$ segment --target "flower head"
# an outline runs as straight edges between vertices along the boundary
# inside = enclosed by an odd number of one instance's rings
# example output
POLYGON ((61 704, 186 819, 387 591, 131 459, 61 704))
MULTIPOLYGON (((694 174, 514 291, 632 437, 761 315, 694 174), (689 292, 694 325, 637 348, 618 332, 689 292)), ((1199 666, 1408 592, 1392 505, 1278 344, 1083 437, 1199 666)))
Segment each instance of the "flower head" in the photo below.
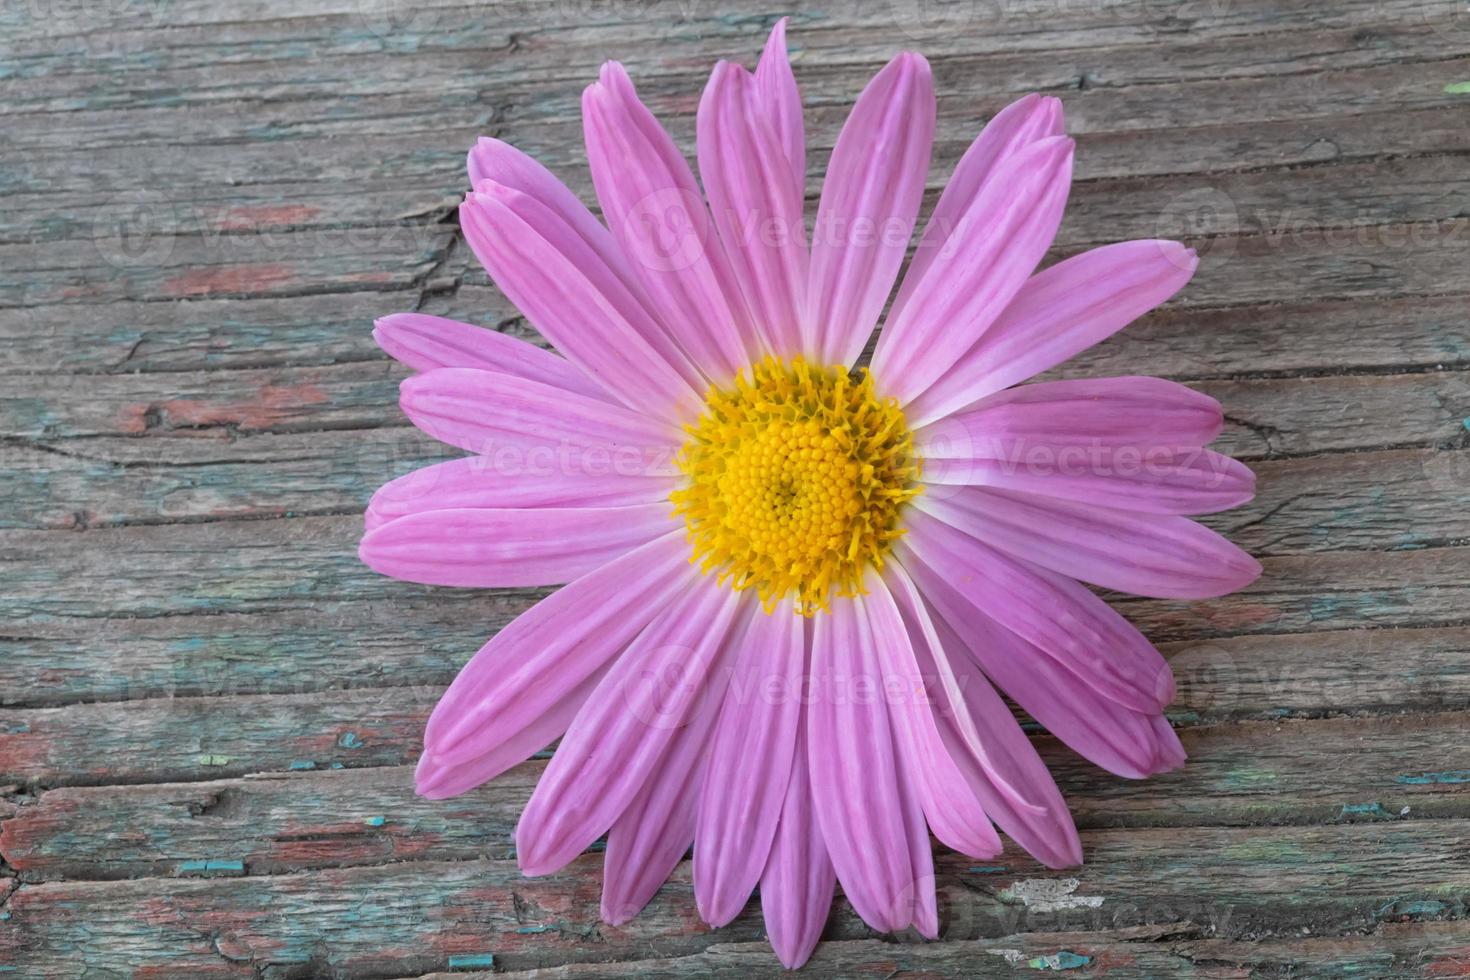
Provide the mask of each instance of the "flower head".
POLYGON ((931 213, 890 306, 920 210, 936 119, 932 78, 922 56, 901 54, 859 96, 829 161, 814 224, 806 225, 804 120, 780 22, 754 73, 724 62, 714 69, 697 113, 700 183, 615 62, 583 96, 588 157, 603 221, 537 162, 496 139, 475 146, 460 227, 493 280, 558 353, 461 323, 410 313, 378 321, 379 344, 418 373, 403 383, 401 407, 422 430, 473 455, 418 471, 380 488, 368 509, 361 557, 378 571, 417 582, 474 587, 564 585, 495 635, 461 672, 428 721, 417 789, 435 799, 471 790, 561 737, 517 828, 517 858, 527 875, 552 873, 607 834, 602 915, 614 925, 634 916, 693 844, 695 893, 701 915, 716 927, 736 917, 758 883, 772 945, 789 967, 812 954, 837 884, 873 928, 938 933, 930 838, 980 860, 1001 852, 997 826, 1048 867, 1080 864, 1082 847, 1059 791, 996 688, 1085 758, 1132 779, 1180 766, 1185 754, 1162 712, 1175 693, 1168 665, 1144 636, 1083 583, 1164 598, 1212 597, 1247 585, 1260 571, 1251 558, 1190 518, 1251 499, 1250 470, 1204 448, 1223 425, 1219 404, 1185 386, 1146 377, 1023 383, 1112 334, 1182 289, 1197 260, 1179 243, 1138 240, 1078 254, 1039 271, 1066 206, 1074 150, 1057 100, 1029 95, 997 114, 965 154, 931 213), (871 360, 858 362, 882 317, 871 360))

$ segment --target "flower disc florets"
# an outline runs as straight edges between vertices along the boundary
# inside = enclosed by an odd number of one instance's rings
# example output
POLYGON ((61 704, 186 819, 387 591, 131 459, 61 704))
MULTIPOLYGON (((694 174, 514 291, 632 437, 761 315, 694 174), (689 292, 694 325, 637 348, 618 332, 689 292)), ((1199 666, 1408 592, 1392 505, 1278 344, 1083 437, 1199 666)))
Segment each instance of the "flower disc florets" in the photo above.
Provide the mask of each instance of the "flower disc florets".
POLYGON ((880 398, 866 369, 854 376, 843 366, 814 366, 799 358, 787 361, 768 358, 740 375, 730 389, 713 389, 677 460, 689 482, 671 495, 678 514, 685 519, 693 546, 693 560, 736 589, 755 588, 768 611, 783 598, 793 598, 796 609, 807 616, 826 608, 830 595, 851 596, 860 593, 863 574, 868 565, 880 567, 892 542, 901 535, 900 510, 919 490, 920 461, 913 452, 912 438, 897 401, 880 398))

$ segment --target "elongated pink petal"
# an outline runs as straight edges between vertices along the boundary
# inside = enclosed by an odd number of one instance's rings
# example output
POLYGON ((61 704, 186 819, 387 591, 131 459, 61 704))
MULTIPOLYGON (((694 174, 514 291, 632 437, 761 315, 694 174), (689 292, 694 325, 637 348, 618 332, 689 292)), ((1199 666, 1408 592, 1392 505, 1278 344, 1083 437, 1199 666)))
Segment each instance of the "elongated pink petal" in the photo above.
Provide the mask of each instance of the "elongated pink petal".
POLYGON ((1199 262, 1193 251, 1174 241, 1145 240, 1108 245, 1067 259, 1031 277, 987 331, 931 386, 905 409, 912 425, 919 426, 969 406, 982 398, 1040 374, 1105 339, 1174 296, 1191 278, 1199 262))
POLYGON ((883 570, 912 639, 916 662, 934 702, 933 713, 943 744, 962 778, 979 798, 991 818, 1030 853, 1053 869, 1081 864, 1082 852, 1075 825, 1052 777, 1010 711, 965 651, 953 643, 946 649, 937 626, 910 574, 895 560, 883 570))
POLYGON ((1248 467, 1226 456, 1206 450, 1136 452, 1081 444, 1061 448, 1054 454, 1028 455, 1024 461, 1005 459, 927 459, 922 478, 928 484, 985 486, 1144 513, 1178 515, 1214 513, 1236 507, 1254 498, 1255 476, 1248 467))
POLYGON ((757 351, 744 304, 721 249, 706 206, 688 164, 669 135, 640 100, 622 65, 611 61, 602 68, 600 80, 587 88, 582 99, 585 136, 594 185, 603 211, 637 280, 646 291, 668 331, 710 379, 725 384, 757 351))
POLYGON ((675 427, 625 408, 513 376, 478 370, 449 368, 427 371, 404 380, 400 387, 400 406, 416 427, 439 440, 489 458, 491 468, 500 472, 544 471, 548 466, 561 473, 595 475, 608 472, 630 476, 671 475, 676 472, 671 456, 683 440, 675 427))
POLYGON ((723 61, 715 67, 698 108, 698 153, 700 170, 721 241, 766 347, 778 356, 791 357, 801 352, 801 326, 804 310, 808 263, 803 216, 803 196, 790 179, 790 170, 777 133, 757 107, 757 82, 743 67, 723 61))
POLYGON ((682 525, 667 502, 627 507, 601 508, 469 509, 433 510, 405 516, 368 532, 362 539, 358 556, 371 568, 389 577, 425 584, 475 588, 544 586, 567 583, 682 525))
POLYGON ((925 458, 961 459, 980 458, 1025 462, 1029 456, 1055 459, 1066 447, 1083 446, 1125 451, 1142 457, 1154 453, 1173 454, 1204 446, 1218 435, 1223 426, 1223 412, 1216 399, 1175 382, 1151 377, 1112 377, 1035 383, 1012 388, 987 397, 965 411, 925 426, 916 434, 917 447, 925 458))
MULTIPOLYGON (((605 857, 601 917, 612 925, 627 922, 643 908, 688 851, 695 838, 696 819, 700 809, 701 789, 711 753, 713 731, 723 713, 721 705, 740 650, 747 642, 731 639, 721 651, 721 660, 710 672, 701 704, 706 709, 691 711, 684 724, 678 727, 662 758, 639 792, 609 830, 605 857)), ((755 612, 754 601, 746 599, 743 616, 755 612)))
POLYGON ((393 358, 419 371, 453 367, 482 369, 516 376, 606 401, 611 398, 603 388, 564 358, 520 339, 492 330, 445 318, 416 313, 399 313, 375 320, 373 335, 379 346, 393 358))
POLYGON ((1006 628, 1025 638, 1061 665, 1110 698, 1138 711, 1158 711, 1174 697, 1174 682, 1166 661, 1137 629, 1083 585, 992 549, 945 522, 951 513, 950 501, 925 501, 923 510, 916 509, 908 515, 909 534, 900 542, 900 556, 914 553, 929 567, 946 576, 965 597, 1006 628))
POLYGON ((682 411, 686 422, 697 415, 704 380, 670 338, 617 268, 610 267, 559 213, 525 192, 488 180, 460 206, 460 224, 468 243, 500 289, 557 349, 625 405, 661 418, 682 411))
POLYGON ((1051 137, 1032 143, 1004 160, 962 216, 942 249, 934 256, 902 309, 885 323, 871 363, 885 393, 907 404, 943 375, 981 337, 1024 285, 1053 242, 1068 197, 1074 146, 1067 137, 1051 137))
POLYGON ((429 799, 444 799, 466 792, 494 778, 548 746, 565 732, 582 705, 606 673, 607 665, 603 664, 577 686, 537 715, 507 713, 494 720, 492 728, 477 736, 485 749, 484 753, 464 761, 447 762, 426 749, 419 761, 415 774, 417 794, 429 799))
POLYGON ((373 495, 364 518, 369 530, 396 519, 421 512, 451 509, 497 509, 635 506, 665 500, 678 483, 676 477, 613 473, 610 458, 604 472, 580 472, 571 465, 562 467, 555 458, 539 462, 499 459, 492 455, 456 459, 420 468, 381 486, 373 495))
POLYGON ((713 926, 723 926, 738 915, 764 870, 786 795, 800 718, 801 687, 806 668, 802 621, 785 602, 772 613, 758 612, 743 642, 735 675, 728 689, 713 740, 708 771, 702 787, 693 868, 695 894, 702 917, 713 926))
POLYGON ((675 733, 696 713, 717 711, 719 692, 711 697, 710 675, 728 641, 731 623, 739 603, 738 594, 705 577, 678 597, 627 647, 573 721, 522 814, 516 830, 517 859, 524 874, 538 876, 562 868, 607 830, 643 787, 675 733))
POLYGON ((931 154, 936 113, 932 76, 928 63, 919 55, 905 52, 889 63, 868 85, 858 99, 838 139, 827 170, 813 238, 809 295, 809 321, 813 332, 806 347, 818 352, 823 363, 851 364, 862 351, 877 322, 905 256, 918 213, 931 154))
POLYGON ((1058 99, 1032 93, 1012 103, 996 114, 967 149, 947 184, 929 219, 890 311, 889 318, 893 319, 904 306, 934 259, 943 249, 964 215, 996 172, 1003 161, 1038 140, 1064 134, 1062 102, 1058 99))
POLYGON ((881 668, 864 615, 854 601, 837 601, 828 613, 815 618, 813 637, 808 749, 815 807, 822 834, 843 889, 856 912, 873 928, 889 933, 904 928, 912 922, 915 873, 909 847, 909 828, 887 706, 884 702, 881 668))
POLYGON ((1015 556, 1065 575, 1107 588, 1151 597, 1199 599, 1223 595, 1239 590, 1260 576, 1261 564, 1213 530, 1184 517, 1130 512, 1057 498, 984 487, 964 487, 941 498, 932 497, 921 504, 928 513, 978 539, 1015 556))
POLYGON ((816 946, 829 914, 835 889, 836 875, 815 817, 809 771, 805 717, 797 732, 793 763, 777 829, 760 883, 762 909, 769 941, 783 964, 789 969, 797 969, 807 961, 816 946))
POLYGON ((620 652, 661 611, 672 597, 697 583, 700 574, 688 565, 688 544, 683 531, 675 531, 628 554, 558 590, 507 625, 480 650, 460 672, 430 716, 425 733, 425 748, 444 765, 455 765, 479 758, 550 710, 620 652))
POLYGON ((946 576, 909 555, 901 559, 906 570, 914 576, 936 616, 935 622, 945 650, 965 650, 978 666, 1021 707, 1079 755, 1120 776, 1139 779, 1177 767, 1183 761, 1182 748, 1159 712, 1143 713, 1120 705, 1057 664, 1051 657, 1006 628, 948 583, 946 576))
POLYGON ((923 814, 935 836, 949 848, 982 860, 998 855, 1003 848, 982 803, 963 776, 942 739, 928 691, 917 663, 914 646, 894 598, 881 578, 874 578, 870 594, 860 600, 868 618, 886 685, 887 699, 900 766, 912 779, 923 814))
POLYGON ((533 158, 505 142, 482 136, 468 154, 468 171, 472 189, 500 185, 526 194, 547 207, 587 244, 609 268, 617 270, 630 285, 634 284, 627 261, 610 232, 591 212, 571 189, 533 158))
POLYGON ((773 26, 755 72, 757 107, 769 125, 779 136, 780 145, 791 172, 791 181, 799 196, 805 196, 806 154, 802 101, 787 52, 786 31, 789 18, 783 17, 773 26))

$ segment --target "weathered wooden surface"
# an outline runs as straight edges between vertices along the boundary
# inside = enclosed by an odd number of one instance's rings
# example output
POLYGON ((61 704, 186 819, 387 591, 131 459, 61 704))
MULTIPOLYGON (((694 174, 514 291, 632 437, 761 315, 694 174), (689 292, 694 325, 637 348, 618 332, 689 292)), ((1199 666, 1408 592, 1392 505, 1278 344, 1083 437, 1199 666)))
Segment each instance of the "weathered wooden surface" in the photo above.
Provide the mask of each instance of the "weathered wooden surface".
POLYGON ((839 899, 812 975, 990 975, 1435 977, 1470 976, 1470 266, 1470 15, 1459 0, 1056 0, 1045 2, 846 0, 796 11, 706 0, 247 0, 42 0, 0 6, 0 461, 0 977, 412 977, 540 970, 551 976, 753 976, 775 972, 755 902, 728 928, 708 931, 695 917, 686 864, 641 917, 618 929, 597 923, 599 854, 544 880, 517 875, 510 832, 543 760, 453 802, 417 800, 409 777, 423 718, 460 663, 538 593, 464 593, 388 582, 356 563, 357 516, 372 488, 448 453, 407 426, 394 405, 400 370, 371 345, 370 319, 405 308, 461 317, 525 336, 527 327, 476 267, 453 223, 464 151, 477 134, 495 134, 539 155, 587 197, 577 101, 602 59, 620 57, 687 151, 703 74, 718 57, 753 59, 774 16, 793 12, 792 49, 808 106, 812 196, 847 108, 866 78, 900 47, 924 49, 935 66, 941 113, 930 200, 981 123, 1012 97, 1035 88, 1062 96, 1079 145, 1078 182, 1055 254, 1127 237, 1182 236, 1202 252, 1202 272, 1178 299, 1056 374, 1153 373, 1186 381, 1223 401, 1229 422, 1219 447, 1252 462, 1260 480, 1255 503, 1208 520, 1263 559, 1265 576, 1239 595, 1195 604, 1115 597, 1117 607, 1160 643, 1180 681, 1171 715, 1192 758, 1184 771, 1136 784, 1101 774, 1038 732, 1035 737, 1074 808, 1089 856, 1084 869, 1052 874, 1013 850, 988 866, 940 856, 943 940, 875 939, 839 899))

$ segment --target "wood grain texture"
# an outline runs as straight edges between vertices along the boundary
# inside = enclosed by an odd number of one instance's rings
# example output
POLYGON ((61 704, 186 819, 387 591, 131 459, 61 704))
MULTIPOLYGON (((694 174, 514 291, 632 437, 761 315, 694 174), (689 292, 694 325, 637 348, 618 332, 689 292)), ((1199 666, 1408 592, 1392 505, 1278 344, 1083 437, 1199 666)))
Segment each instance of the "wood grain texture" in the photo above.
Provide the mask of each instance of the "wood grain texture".
POLYGON ((403 371, 370 342, 371 319, 404 309, 453 316, 534 340, 534 333, 480 271, 455 225, 466 147, 484 133, 534 152, 591 203, 578 100, 604 59, 619 58, 688 154, 704 75, 719 57, 753 61, 774 18, 792 12, 791 52, 807 106, 809 208, 851 101, 877 68, 904 47, 925 51, 935 71, 940 116, 925 205, 932 204, 978 127, 1021 92, 1061 95, 1078 148, 1077 183, 1051 261, 1124 237, 1178 237, 1200 250, 1201 271, 1177 299, 1050 375, 1161 374, 1218 397, 1228 420, 1217 448, 1249 461, 1259 477, 1255 502, 1205 520, 1262 559, 1264 577, 1237 595, 1195 603, 1107 597, 1162 648, 1179 682, 1170 714, 1192 759, 1184 770, 1141 783, 1116 779, 1081 761, 1027 720, 1082 829, 1088 865, 1050 873, 1013 849, 987 865, 938 851, 943 937, 874 937, 839 896, 809 974, 837 976, 1448 977, 1470 972, 1470 285, 1465 276, 1470 227, 1470 17, 1459 0, 1096 0, 1042 3, 845 0, 787 11, 738 0, 271 0, 39 1, 0 9, 0 552, 0 978, 386 978, 778 975, 755 903, 720 931, 698 922, 686 861, 644 914, 619 929, 598 922, 599 853, 541 880, 516 872, 512 831, 547 753, 462 798, 434 803, 411 794, 424 717, 465 659, 545 590, 457 591, 389 582, 356 562, 361 508, 377 484, 455 453, 409 428, 395 404, 403 371))

